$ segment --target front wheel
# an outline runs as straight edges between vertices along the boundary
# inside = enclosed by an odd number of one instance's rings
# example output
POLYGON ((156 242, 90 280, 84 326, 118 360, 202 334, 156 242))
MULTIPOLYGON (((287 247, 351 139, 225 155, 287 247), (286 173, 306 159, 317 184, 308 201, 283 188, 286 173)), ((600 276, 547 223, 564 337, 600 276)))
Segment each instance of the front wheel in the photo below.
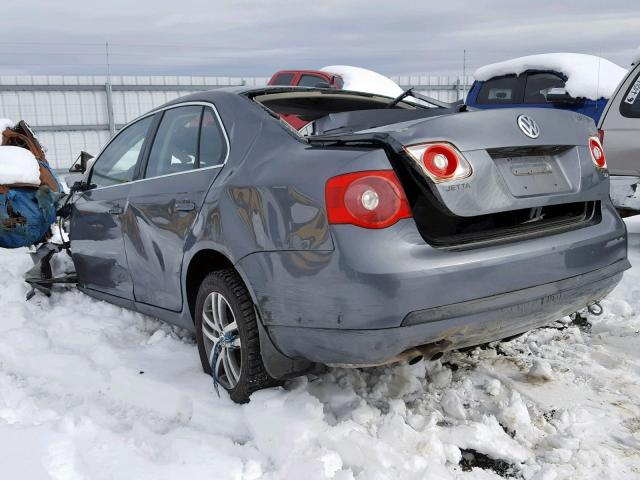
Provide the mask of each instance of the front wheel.
POLYGON ((231 268, 213 272, 206 276, 199 289, 196 302, 196 336, 199 355, 205 372, 216 377, 217 383, 228 391, 232 400, 238 403, 247 403, 252 392, 279 384, 266 372, 261 355, 257 320, 249 292, 236 271, 231 268))

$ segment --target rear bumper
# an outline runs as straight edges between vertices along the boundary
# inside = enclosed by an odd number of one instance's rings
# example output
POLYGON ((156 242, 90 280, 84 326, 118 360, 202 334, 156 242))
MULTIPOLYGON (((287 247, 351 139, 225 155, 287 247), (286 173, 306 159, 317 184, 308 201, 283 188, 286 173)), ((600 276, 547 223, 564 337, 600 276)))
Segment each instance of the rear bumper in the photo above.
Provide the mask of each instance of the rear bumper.
POLYGON ((462 251, 442 251, 425 244, 412 219, 402 221, 390 228, 377 231, 342 225, 332 227, 335 251, 284 251, 255 253, 243 258, 238 266, 249 286, 266 328, 275 346, 286 356, 324 363, 366 364, 383 362, 409 348, 443 340, 448 350, 511 336, 560 318, 604 297, 620 280, 622 272, 629 267, 626 252, 626 228, 610 201, 602 201, 602 215, 599 224, 545 237, 462 251))
POLYGON ((560 281, 463 303, 412 312, 405 317, 402 326, 388 329, 347 330, 300 327, 270 327, 269 332, 272 339, 285 355, 294 358, 302 358, 319 363, 361 365, 382 363, 413 347, 437 343, 429 352, 434 353, 481 344, 513 336, 544 325, 561 318, 605 297, 621 280, 623 271, 631 266, 627 260, 622 260, 611 266, 592 272, 560 281))

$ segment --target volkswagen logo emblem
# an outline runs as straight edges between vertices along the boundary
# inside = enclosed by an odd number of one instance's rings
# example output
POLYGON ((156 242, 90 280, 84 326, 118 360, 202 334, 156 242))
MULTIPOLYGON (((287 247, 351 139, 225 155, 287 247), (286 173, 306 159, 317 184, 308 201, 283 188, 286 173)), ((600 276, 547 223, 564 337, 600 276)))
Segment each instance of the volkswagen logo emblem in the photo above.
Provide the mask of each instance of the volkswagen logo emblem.
POLYGON ((533 118, 523 114, 518 116, 517 123, 521 131, 527 136, 533 139, 539 138, 540 133, 540 129, 538 125, 533 118))

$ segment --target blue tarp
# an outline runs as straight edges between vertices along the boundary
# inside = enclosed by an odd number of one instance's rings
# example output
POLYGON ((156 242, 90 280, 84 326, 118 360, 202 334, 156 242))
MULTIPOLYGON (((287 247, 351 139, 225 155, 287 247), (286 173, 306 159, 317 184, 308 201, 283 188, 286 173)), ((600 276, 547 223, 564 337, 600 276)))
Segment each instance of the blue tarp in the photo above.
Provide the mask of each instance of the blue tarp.
MULTIPOLYGON (((33 245, 41 240, 56 219, 57 204, 60 193, 51 191, 46 185, 38 188, 21 187, 12 188, 5 194, 0 193, 0 248, 15 248, 33 245)), ((60 186, 59 180, 52 171, 52 174, 60 186)), ((47 164, 40 164, 50 170, 47 164)))

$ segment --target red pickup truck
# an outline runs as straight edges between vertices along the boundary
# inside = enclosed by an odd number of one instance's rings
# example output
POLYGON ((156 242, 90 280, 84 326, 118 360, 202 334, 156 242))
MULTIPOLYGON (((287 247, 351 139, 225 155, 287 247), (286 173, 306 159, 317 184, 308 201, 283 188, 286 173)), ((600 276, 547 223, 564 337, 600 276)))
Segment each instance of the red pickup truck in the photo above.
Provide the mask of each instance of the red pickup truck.
MULTIPOLYGON (((344 83, 341 76, 322 71, 312 70, 282 70, 275 73, 269 80, 268 85, 277 86, 295 86, 337 89, 342 89, 344 83)), ((309 122, 307 122, 294 115, 288 115, 284 114, 280 117, 298 131, 309 122)))
POLYGON ((344 83, 341 76, 322 71, 310 70, 282 70, 275 73, 269 80, 268 85, 285 86, 297 86, 308 87, 325 88, 342 89, 344 83))

